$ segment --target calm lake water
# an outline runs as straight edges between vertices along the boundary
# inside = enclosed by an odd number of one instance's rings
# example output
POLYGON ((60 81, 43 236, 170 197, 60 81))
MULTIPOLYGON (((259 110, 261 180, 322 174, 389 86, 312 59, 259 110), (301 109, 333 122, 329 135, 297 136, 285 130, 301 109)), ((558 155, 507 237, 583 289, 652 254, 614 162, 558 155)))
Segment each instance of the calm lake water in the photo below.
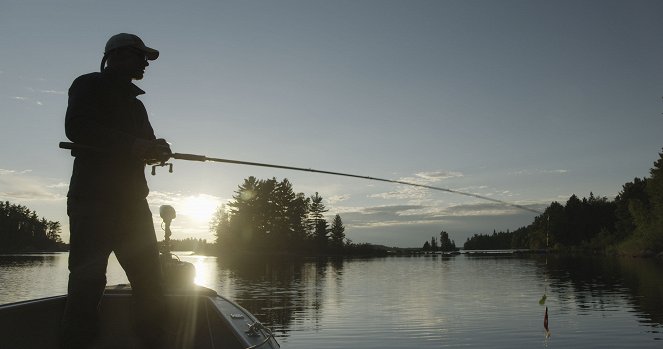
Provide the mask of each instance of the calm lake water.
MULTIPOLYGON (((535 257, 472 257, 464 255, 453 257, 429 256, 341 260, 308 260, 269 262, 235 260, 189 255, 180 258, 194 264, 197 270, 196 282, 238 302, 274 330, 283 348, 440 348, 444 347, 507 348, 663 348, 663 265, 660 261, 636 259, 535 257), (550 339, 545 339, 543 324, 545 305, 549 310, 550 339), (548 296, 544 305, 538 304, 544 293, 548 296)), ((67 278, 67 253, 0 256, 0 304, 65 293, 67 278)), ((126 277, 112 255, 108 273, 108 284, 127 283, 126 277)))

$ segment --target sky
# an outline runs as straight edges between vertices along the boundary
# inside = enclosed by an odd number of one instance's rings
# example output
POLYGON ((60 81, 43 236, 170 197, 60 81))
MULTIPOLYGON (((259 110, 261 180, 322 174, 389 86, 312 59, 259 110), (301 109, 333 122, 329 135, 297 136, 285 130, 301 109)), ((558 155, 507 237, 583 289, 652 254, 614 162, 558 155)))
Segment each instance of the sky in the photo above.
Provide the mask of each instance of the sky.
MULTIPOLYGON (((3 0, 0 22, 0 200, 27 206, 41 217, 63 223, 62 239, 69 241, 66 196, 73 158, 56 145, 63 140, 68 87, 77 76, 98 70, 106 40, 117 32, 135 33, 161 54, 136 84, 148 93, 142 96, 157 136, 167 139, 175 152, 308 168, 420 183, 490 197, 542 211, 553 201, 565 203, 570 195, 615 197, 626 182, 647 176, 663 145, 663 1, 511 1, 477 0, 469 1, 375 0, 189 1, 3 0)), ((173 238, 213 238, 208 225, 215 208, 229 200, 246 177, 289 179, 297 192, 322 195, 330 218, 339 213, 351 241, 417 248, 444 229, 459 246, 471 235, 518 229, 532 222, 536 213, 456 194, 359 179, 255 167, 173 160, 173 173, 158 168, 156 176, 147 175, 151 192, 148 198, 160 238, 158 207, 167 203, 179 212, 173 223, 173 238)))

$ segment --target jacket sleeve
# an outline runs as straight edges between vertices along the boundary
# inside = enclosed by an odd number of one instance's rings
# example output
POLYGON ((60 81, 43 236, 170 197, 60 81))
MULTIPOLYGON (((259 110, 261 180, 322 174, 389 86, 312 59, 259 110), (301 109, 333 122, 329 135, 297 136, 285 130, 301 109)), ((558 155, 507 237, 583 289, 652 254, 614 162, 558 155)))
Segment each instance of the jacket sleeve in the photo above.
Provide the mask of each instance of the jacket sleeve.
POLYGON ((104 102, 104 96, 107 92, 103 87, 103 83, 93 76, 81 76, 75 80, 69 90, 68 106, 65 118, 65 134, 73 142, 109 150, 113 154, 129 155, 133 144, 136 138, 132 135, 115 129, 106 125, 112 124, 112 120, 105 120, 112 117, 111 106, 104 102))
POLYGON ((146 109, 145 108, 143 103, 139 100, 137 100, 138 104, 142 111, 142 113, 141 114, 145 116, 141 123, 141 129, 142 129, 144 134, 145 134, 146 139, 151 140, 155 140, 156 138, 153 128, 148 118, 146 109))

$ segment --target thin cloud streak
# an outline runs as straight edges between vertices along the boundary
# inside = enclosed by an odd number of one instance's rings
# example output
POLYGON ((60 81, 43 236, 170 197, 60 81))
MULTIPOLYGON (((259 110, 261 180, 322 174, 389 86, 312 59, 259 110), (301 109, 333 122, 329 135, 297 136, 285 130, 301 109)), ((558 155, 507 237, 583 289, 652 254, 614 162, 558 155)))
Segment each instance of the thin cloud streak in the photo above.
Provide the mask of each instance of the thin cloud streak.
MULTIPOLYGON (((400 185, 394 190, 387 192, 372 194, 367 197, 372 198, 402 200, 410 200, 423 201, 430 197, 432 194, 429 189, 404 185, 400 185)), ((433 184, 447 179, 463 177, 463 173, 455 171, 437 170, 432 171, 423 171, 415 173, 413 176, 399 178, 398 181, 416 184, 419 185, 433 185, 433 184)))
POLYGON ((34 100, 28 97, 18 96, 12 96, 8 98, 21 102, 32 103, 40 106, 44 105, 42 104, 44 103, 38 100, 34 100))
MULTIPOLYGON (((337 212, 342 213, 342 217, 345 224, 351 227, 375 227, 394 226, 408 224, 419 224, 435 222, 443 222, 448 219, 454 218, 487 217, 504 217, 522 215, 522 210, 515 207, 508 206, 495 203, 476 203, 474 204, 461 204, 444 207, 428 205, 391 205, 357 208, 344 208, 340 207, 336 208, 337 212)), ((548 205, 545 203, 520 203, 524 206, 536 210, 543 210, 548 205)))
POLYGON ((26 201, 37 201, 44 200, 48 201, 57 200, 65 200, 66 190, 61 190, 67 187, 62 185, 62 182, 51 183, 53 179, 46 179, 29 175, 31 170, 14 171, 14 170, 0 169, 0 196, 3 200, 26 201))
POLYGON ((568 170, 562 169, 537 169, 533 170, 522 170, 513 172, 510 174, 517 176, 527 176, 545 174, 558 174, 562 175, 568 173, 568 170))
POLYGON ((64 95, 66 94, 66 91, 48 90, 40 90, 39 92, 46 94, 64 95))

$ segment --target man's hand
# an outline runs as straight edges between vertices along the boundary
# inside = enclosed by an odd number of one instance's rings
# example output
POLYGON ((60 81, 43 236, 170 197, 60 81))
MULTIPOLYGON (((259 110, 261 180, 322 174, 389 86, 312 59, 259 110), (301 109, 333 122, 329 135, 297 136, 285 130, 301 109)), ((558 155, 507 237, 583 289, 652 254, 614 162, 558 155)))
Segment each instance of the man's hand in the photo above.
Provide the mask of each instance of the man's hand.
POLYGON ((152 142, 157 144, 155 150, 157 154, 156 155, 155 159, 160 162, 165 162, 171 158, 172 154, 169 143, 164 139, 163 138, 159 138, 152 142))
POLYGON ((149 164, 163 163, 170 159, 172 152, 169 145, 165 139, 157 139, 152 141, 141 139, 136 139, 132 147, 131 154, 135 157, 149 164))

